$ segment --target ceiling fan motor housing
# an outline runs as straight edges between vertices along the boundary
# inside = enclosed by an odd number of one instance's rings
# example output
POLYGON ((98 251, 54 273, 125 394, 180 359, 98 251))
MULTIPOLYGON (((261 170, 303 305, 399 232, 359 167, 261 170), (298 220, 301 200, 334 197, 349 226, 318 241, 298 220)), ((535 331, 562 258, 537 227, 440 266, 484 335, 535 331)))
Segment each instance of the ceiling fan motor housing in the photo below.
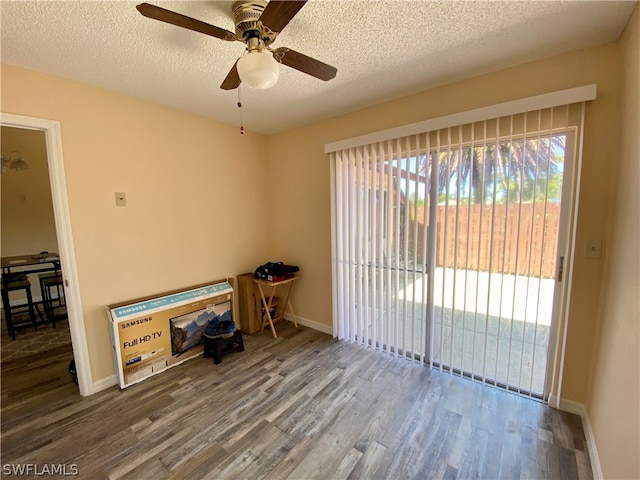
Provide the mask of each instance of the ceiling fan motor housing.
POLYGON ((236 35, 241 38, 245 38, 245 42, 249 38, 256 37, 261 38, 267 44, 271 43, 276 37, 268 34, 272 32, 265 32, 265 27, 258 21, 268 3, 265 1, 258 0, 252 2, 242 1, 235 2, 233 6, 233 15, 236 28, 236 35))

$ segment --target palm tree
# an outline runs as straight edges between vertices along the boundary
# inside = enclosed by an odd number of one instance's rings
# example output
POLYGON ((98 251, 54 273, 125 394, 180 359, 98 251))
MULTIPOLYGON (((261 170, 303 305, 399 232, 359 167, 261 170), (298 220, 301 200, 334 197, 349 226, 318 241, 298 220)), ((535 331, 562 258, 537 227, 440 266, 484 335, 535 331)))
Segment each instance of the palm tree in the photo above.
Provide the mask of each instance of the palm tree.
MULTIPOLYGON (((511 202, 526 202, 547 200, 558 201, 561 187, 566 135, 554 135, 549 137, 518 139, 509 142, 495 143, 440 152, 437 163, 438 187, 438 196, 441 201, 450 198, 466 198, 472 203, 511 202)), ((431 153, 427 162, 427 155, 422 155, 419 159, 419 173, 428 178, 435 153, 431 153)))

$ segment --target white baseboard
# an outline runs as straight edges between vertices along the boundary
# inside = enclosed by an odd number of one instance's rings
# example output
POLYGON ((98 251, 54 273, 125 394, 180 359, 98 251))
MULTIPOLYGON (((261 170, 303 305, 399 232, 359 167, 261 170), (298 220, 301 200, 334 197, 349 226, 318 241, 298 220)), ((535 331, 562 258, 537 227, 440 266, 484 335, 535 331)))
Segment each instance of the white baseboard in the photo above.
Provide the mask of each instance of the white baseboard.
POLYGON ((550 397, 549 402, 552 405, 559 404, 559 409, 566 412, 576 414, 580 416, 582 420, 583 430, 585 434, 594 479, 599 480, 604 478, 601 467, 597 450, 595 439, 589 418, 584 404, 569 400, 561 399, 557 402, 557 397, 550 397))
MULTIPOLYGON (((329 335, 333 335, 333 331, 332 326, 327 325, 296 315, 296 319, 297 323, 329 335)), ((292 321, 290 314, 286 313, 284 316, 287 321, 292 321)))
POLYGON ((559 402, 559 409, 566 412, 575 414, 579 415, 584 418, 586 415, 586 410, 583 404, 570 400, 563 399, 561 398, 559 402))
POLYGON ((588 415, 585 413, 582 417, 583 428, 584 430, 589 450, 589 453, 594 479, 599 480, 604 478, 600 463, 596 445, 595 438, 588 415))
POLYGON ((91 388, 91 392, 88 394, 90 395, 94 394, 118 384, 117 383, 115 374, 92 383, 91 388))

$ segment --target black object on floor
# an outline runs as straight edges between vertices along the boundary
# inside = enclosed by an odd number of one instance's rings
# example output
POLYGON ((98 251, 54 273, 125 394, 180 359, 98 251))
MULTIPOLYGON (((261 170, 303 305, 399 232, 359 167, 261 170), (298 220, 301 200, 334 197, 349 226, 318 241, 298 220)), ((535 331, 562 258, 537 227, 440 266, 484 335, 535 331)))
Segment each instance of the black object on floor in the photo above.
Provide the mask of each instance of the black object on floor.
POLYGON ((236 330, 233 335, 226 338, 216 338, 204 335, 204 350, 203 354, 204 358, 213 357, 214 364, 220 364, 222 357, 222 355, 231 351, 241 352, 244 351, 244 346, 241 330, 236 330))
POLYGON ((78 385, 77 373, 76 369, 75 360, 73 357, 70 363, 69 362, 68 370, 72 377, 74 384, 78 385))

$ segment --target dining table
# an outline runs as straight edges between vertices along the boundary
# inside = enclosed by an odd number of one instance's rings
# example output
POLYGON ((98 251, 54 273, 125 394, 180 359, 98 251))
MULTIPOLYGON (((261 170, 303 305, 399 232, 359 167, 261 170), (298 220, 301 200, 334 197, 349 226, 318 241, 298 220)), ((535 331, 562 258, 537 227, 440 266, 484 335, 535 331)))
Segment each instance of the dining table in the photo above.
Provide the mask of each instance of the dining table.
POLYGON ((26 273, 28 274, 44 272, 56 271, 60 269, 60 259, 57 253, 53 252, 39 252, 41 253, 28 254, 24 255, 0 257, 0 263, 3 275, 13 273, 26 273))

